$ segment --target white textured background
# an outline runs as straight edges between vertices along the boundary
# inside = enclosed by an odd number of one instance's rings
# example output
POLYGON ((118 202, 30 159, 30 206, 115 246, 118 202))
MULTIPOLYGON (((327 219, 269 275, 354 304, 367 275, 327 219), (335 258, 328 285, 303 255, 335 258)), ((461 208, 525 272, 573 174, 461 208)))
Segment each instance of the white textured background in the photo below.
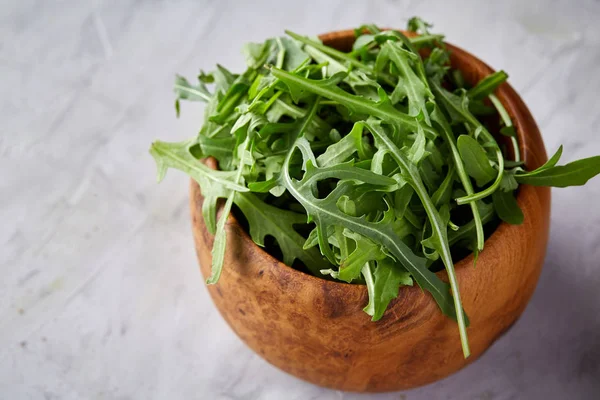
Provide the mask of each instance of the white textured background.
MULTIPOLYGON (((239 48, 244 42, 282 34, 285 27, 306 35, 356 26, 365 21, 401 28, 412 14, 426 17, 452 42, 472 52, 496 68, 510 72, 510 80, 529 105, 540 126, 549 151, 564 143, 566 160, 599 154, 600 32, 600 1, 369 1, 131 1, 0 1, 0 362, 0 400, 37 399, 365 399, 369 397, 326 390, 304 383, 273 368, 245 347, 216 312, 203 285, 194 254, 187 207, 188 178, 172 170, 161 185, 155 184, 155 168, 147 150, 153 139, 178 140, 194 135, 201 122, 199 108, 185 103, 181 120, 175 120, 171 87, 176 71, 193 77, 199 68, 211 69, 215 63, 243 67, 239 48)), ((371 397, 376 399, 600 399, 600 178, 583 188, 553 190, 552 232, 547 260, 537 291, 521 320, 476 363, 444 381, 416 390, 371 397)))

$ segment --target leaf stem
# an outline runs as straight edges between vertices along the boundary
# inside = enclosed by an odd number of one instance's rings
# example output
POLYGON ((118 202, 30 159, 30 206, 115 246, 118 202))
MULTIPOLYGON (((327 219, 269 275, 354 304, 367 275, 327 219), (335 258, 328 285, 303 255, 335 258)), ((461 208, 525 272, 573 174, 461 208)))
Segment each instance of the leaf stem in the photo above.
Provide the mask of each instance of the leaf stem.
MULTIPOLYGON (((490 94, 489 98, 498 112, 503 122, 506 127, 511 127, 513 126, 511 118, 505 108, 500 101, 494 94, 490 94)), ((511 142, 513 147, 514 157, 514 161, 518 162, 521 161, 520 149, 518 143, 517 138, 511 135, 511 142)))
POLYGON ((499 173, 496 178, 493 184, 487 188, 479 192, 474 194, 461 197, 456 199, 457 203, 460 205, 470 202, 474 201, 481 200, 494 193, 500 185, 502 179, 504 168, 504 158, 500 149, 497 146, 496 150, 496 154, 498 161, 498 165, 499 173))

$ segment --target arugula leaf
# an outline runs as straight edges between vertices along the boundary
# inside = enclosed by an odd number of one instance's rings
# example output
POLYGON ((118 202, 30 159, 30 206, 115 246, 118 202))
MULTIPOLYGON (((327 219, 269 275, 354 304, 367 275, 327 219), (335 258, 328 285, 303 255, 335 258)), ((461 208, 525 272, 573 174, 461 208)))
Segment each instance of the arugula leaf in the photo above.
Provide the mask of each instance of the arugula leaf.
POLYGON ((343 235, 348 238, 351 239, 355 242, 355 249, 346 257, 341 260, 338 278, 349 283, 360 276, 362 269, 366 263, 372 261, 383 260, 386 256, 381 247, 369 239, 359 234, 354 233, 344 228, 343 235))
POLYGON ((425 105, 427 101, 433 98, 433 94, 421 79, 417 75, 412 68, 410 62, 419 56, 405 50, 397 43, 391 41, 387 41, 382 45, 381 50, 377 58, 375 66, 376 71, 382 71, 385 64, 388 60, 394 63, 398 68, 403 79, 401 81, 409 101, 409 115, 414 116, 423 114, 426 122, 430 125, 428 112, 425 105))
POLYGON ((493 73, 489 75, 484 78, 474 87, 467 92, 469 97, 475 99, 481 99, 486 97, 494 92, 497 88, 497 87, 508 79, 508 74, 501 70, 493 73))
POLYGON ((262 43, 246 43, 242 48, 242 53, 244 56, 246 63, 248 67, 253 69, 257 69, 261 67, 266 63, 269 58, 277 58, 272 53, 276 51, 273 40, 267 40, 262 43))
POLYGON ((579 186, 584 185, 587 181, 600 173, 600 156, 596 156, 575 161, 563 166, 554 166, 548 167, 538 172, 534 171, 528 174, 515 174, 516 182, 538 186, 567 187, 572 186, 579 186))
POLYGON ((510 224, 517 225, 521 224, 524 220, 524 216, 512 192, 507 192, 498 190, 492 196, 493 203, 499 217, 504 221, 510 224))
POLYGON ((366 144, 362 141, 362 134, 363 128, 361 124, 355 124, 352 130, 338 142, 327 147, 326 151, 317 158, 317 162, 320 167, 324 167, 338 164, 346 161, 355 153, 357 153, 361 159, 369 159, 369 151, 366 144))
POLYGON ((377 266, 374 273, 372 287, 369 298, 369 302, 364 311, 371 316, 373 321, 381 319, 390 301, 398 296, 399 288, 400 285, 412 286, 413 282, 408 272, 389 258, 377 261, 377 266))
POLYGON ((242 192, 249 191, 246 187, 234 182, 235 172, 225 171, 217 171, 213 170, 192 156, 190 152, 190 147, 194 145, 194 139, 181 142, 175 143, 170 143, 159 141, 155 141, 152 145, 150 151, 156 162, 158 170, 158 181, 160 182, 164 177, 168 168, 173 168, 178 169, 188 174, 202 186, 204 182, 210 182, 221 185, 228 189, 242 192))
POLYGON ((562 154, 563 148, 562 144, 554 155, 545 163, 534 171, 526 172, 519 174, 522 176, 532 176, 537 174, 543 171, 555 166, 558 162, 562 154))
POLYGON ((285 33, 298 41, 317 49, 326 54, 343 60, 359 68, 368 69, 368 66, 367 66, 361 62, 345 53, 308 38, 294 33, 290 31, 286 30, 285 33))
POLYGON ((214 157, 219 163, 219 168, 226 171, 231 170, 233 166, 233 159, 232 154, 236 145, 236 141, 233 136, 215 137, 210 137, 199 135, 197 139, 197 143, 199 154, 198 158, 214 157))
POLYGON ((477 185, 481 187, 488 183, 495 178, 496 174, 492 166, 490 165, 489 160, 482 146, 473 138, 467 135, 462 135, 458 137, 457 145, 467 173, 476 180, 477 185))
POLYGON ((450 203, 452 192, 452 187, 455 176, 455 167, 452 163, 448 170, 448 172, 442 183, 432 196, 432 200, 435 206, 439 208, 442 204, 446 204, 450 203))
POLYGON ((177 116, 179 116, 179 108, 180 110, 179 101, 182 100, 201 101, 206 102, 210 101, 211 95, 203 82, 199 82, 197 86, 192 86, 183 76, 177 75, 175 80, 174 89, 176 96, 176 106, 177 116))
MULTIPOLYGON (((235 192, 231 192, 228 196, 217 224, 212 251, 212 270, 211 275, 206 281, 207 284, 214 284, 219 280, 223 265, 225 256, 226 236, 225 223, 229 216, 234 199, 235 192)), ((236 183, 240 183, 245 165, 249 163, 246 159, 247 155, 247 150, 251 140, 251 125, 248 129, 248 133, 244 141, 240 147, 241 150, 239 158, 239 167, 236 173, 235 180, 236 183)), ((249 122, 241 124, 240 128, 249 122)))
MULTIPOLYGON (((370 101, 356 95, 349 94, 333 84, 330 80, 319 81, 315 81, 274 68, 271 72, 279 79, 287 84, 291 91, 305 91, 333 100, 346 107, 350 110, 359 114, 370 115, 377 117, 396 126, 402 130, 416 131, 418 124, 417 120, 399 111, 392 106, 388 99, 377 102, 370 101)), ((431 128, 427 127, 423 129, 435 137, 436 133, 431 128)))
POLYGON ((304 249, 305 239, 295 230, 295 226, 306 225, 306 215, 280 209, 264 202, 251 193, 237 193, 234 200, 248 221, 250 235, 255 243, 264 247, 264 238, 269 235, 274 237, 283 255, 283 261, 288 265, 292 265, 295 259, 299 259, 314 274, 319 275, 320 270, 328 266, 327 261, 322 258, 317 249, 304 249))

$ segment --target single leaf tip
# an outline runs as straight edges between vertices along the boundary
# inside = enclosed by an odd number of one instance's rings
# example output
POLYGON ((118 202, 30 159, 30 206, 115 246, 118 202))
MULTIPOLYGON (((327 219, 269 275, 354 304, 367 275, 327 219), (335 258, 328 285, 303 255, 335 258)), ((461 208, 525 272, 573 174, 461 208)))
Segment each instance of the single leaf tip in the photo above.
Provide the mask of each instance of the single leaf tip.
POLYGON ((163 180, 166 173, 167 167, 164 161, 160 152, 160 146, 162 142, 160 141, 156 141, 151 144, 149 151, 155 161, 157 168, 157 182, 159 183, 163 180))

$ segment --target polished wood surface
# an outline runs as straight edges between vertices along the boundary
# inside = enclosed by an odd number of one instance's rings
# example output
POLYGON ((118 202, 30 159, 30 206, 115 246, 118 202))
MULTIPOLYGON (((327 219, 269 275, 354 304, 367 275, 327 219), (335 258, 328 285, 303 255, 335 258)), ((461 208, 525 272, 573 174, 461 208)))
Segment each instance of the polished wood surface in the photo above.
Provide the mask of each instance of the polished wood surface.
MULTIPOLYGON (((222 276, 218 284, 207 286, 213 301, 227 322, 243 341, 268 362, 293 375, 318 385, 347 391, 370 392, 402 390, 422 385, 444 378, 474 361, 517 320, 526 306, 536 286, 543 264, 549 232, 550 189, 522 185, 517 196, 525 217, 523 225, 515 226, 502 223, 486 242, 474 269, 472 255, 457 263, 456 270, 463 304, 471 323, 468 332, 472 355, 466 361, 462 355, 457 324, 441 314, 432 297, 417 287, 403 287, 380 321, 374 323, 362 310, 368 299, 366 287, 328 281, 296 271, 275 259, 254 243, 232 216, 227 223, 227 248, 222 276)), ((547 157, 539 131, 529 111, 517 93, 507 84, 503 84, 496 93, 511 116, 517 130, 524 160, 529 170, 544 163, 547 157)), ((206 229, 201 212, 203 199, 197 184, 191 181, 190 203, 196 249, 204 278, 210 275, 213 238, 206 229)), ((465 51, 450 45, 452 52, 451 61, 454 67, 462 70, 467 81, 474 83, 492 72, 491 68, 465 51)), ((352 30, 322 34, 321 39, 328 44, 346 51, 355 39, 352 30)), ((441 278, 447 280, 445 272, 439 272, 441 278)))

